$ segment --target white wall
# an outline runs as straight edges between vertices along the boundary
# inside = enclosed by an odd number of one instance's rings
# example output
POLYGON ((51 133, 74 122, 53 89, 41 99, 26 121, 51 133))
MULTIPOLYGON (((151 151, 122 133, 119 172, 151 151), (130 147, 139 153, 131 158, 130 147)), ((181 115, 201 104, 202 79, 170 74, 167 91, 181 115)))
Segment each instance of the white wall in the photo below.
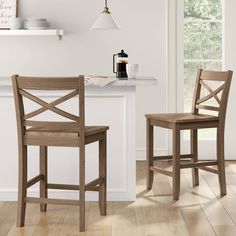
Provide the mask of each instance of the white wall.
POLYGON ((232 81, 229 99, 227 115, 226 124, 226 133, 225 137, 226 151, 226 157, 229 159, 236 159, 236 147, 235 143, 236 135, 236 128, 235 124, 236 118, 236 105, 235 107, 236 101, 236 59, 236 33, 235 28, 236 16, 235 12, 236 6, 236 0, 225 0, 225 43, 224 41, 225 47, 225 69, 229 69, 234 71, 234 75, 232 81))
MULTIPOLYGON (((15 37, 0 37, 0 77, 7 77, 15 73, 24 75, 47 76, 74 76, 79 74, 112 75, 112 55, 123 49, 128 52, 131 63, 138 63, 140 67, 139 75, 149 75, 158 78, 158 86, 146 88, 137 88, 137 158, 145 158, 145 123, 144 114, 148 112, 166 112, 167 52, 167 0, 121 0, 117 1, 113 0, 109 1, 111 12, 121 26, 121 30, 115 31, 91 31, 90 27, 99 15, 103 7, 103 0, 72 0, 68 1, 62 0, 30 0, 20 0, 19 4, 20 16, 24 18, 47 18, 51 23, 52 28, 63 28, 66 33, 61 42, 55 37, 29 37, 25 36, 15 37)), ((1 132, 0 137, 4 146, 4 150, 9 150, 1 154, 0 176, 4 177, 7 172, 8 177, 4 184, 0 181, 0 187, 1 197, 5 199, 9 196, 9 191, 16 193, 17 179, 17 156, 15 155, 17 147, 11 144, 16 143, 16 136, 5 138, 5 134, 1 132)), ((11 132, 16 131, 15 122, 15 114, 10 112, 14 107, 12 96, 8 92, 6 97, 0 88, 0 119, 5 120, 7 124, 2 123, 1 130, 5 130, 9 125, 11 132)), ((163 153, 167 152, 166 132, 161 129, 157 136, 158 144, 155 148, 163 153)), ((31 159, 31 163, 35 162, 31 159)))
MULTIPOLYGON (((159 87, 147 88, 139 88, 137 95, 137 142, 138 158, 145 156, 145 123, 144 114, 147 112, 165 112, 166 106, 166 36, 167 1, 159 0, 121 0, 117 1, 113 0, 109 1, 110 9, 112 13, 121 26, 121 30, 115 31, 91 31, 90 27, 100 13, 103 7, 103 0, 72 0, 68 1, 62 0, 43 0, 39 1, 35 0, 20 0, 19 5, 20 16, 24 18, 46 17, 51 23, 51 27, 62 27, 65 31, 65 35, 62 42, 53 37, 10 37, 0 38, 0 76, 8 76, 14 73, 32 75, 77 75, 81 73, 90 74, 108 75, 112 74, 112 55, 123 49, 128 52, 131 63, 138 63, 140 66, 140 75, 150 75, 158 78, 159 87)), ((165 152, 167 147, 165 136, 165 132, 161 131, 158 139, 159 143, 158 148, 165 152)))

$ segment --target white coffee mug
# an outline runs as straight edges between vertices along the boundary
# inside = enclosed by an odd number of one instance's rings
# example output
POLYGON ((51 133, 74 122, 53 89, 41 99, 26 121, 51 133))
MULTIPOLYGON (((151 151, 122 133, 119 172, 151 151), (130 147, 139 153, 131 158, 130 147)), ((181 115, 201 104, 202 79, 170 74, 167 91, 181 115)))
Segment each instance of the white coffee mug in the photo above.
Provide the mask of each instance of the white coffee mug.
POLYGON ((135 79, 138 72, 138 64, 127 64, 126 66, 126 70, 128 77, 128 78, 133 79, 135 79))
POLYGON ((10 28, 11 30, 15 30, 23 28, 22 27, 22 19, 18 17, 15 17, 11 18, 9 22, 10 28))

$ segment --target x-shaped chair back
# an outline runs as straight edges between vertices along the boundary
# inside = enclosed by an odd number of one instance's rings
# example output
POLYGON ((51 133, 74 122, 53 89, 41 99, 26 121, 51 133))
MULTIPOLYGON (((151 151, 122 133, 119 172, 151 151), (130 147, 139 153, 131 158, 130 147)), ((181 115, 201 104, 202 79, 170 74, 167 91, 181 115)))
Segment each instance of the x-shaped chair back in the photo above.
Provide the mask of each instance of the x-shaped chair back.
POLYGON ((219 112, 218 113, 220 123, 225 121, 225 116, 227 105, 229 92, 232 76, 232 71, 226 71, 220 72, 212 71, 208 71, 201 69, 199 69, 195 86, 194 97, 193 95, 192 113, 197 114, 198 114, 200 109, 206 110, 219 112), (220 83, 221 83, 219 87, 215 89, 211 88, 211 86, 206 83, 210 81, 214 81, 220 83), (203 104, 213 98, 216 102, 217 104, 216 106, 210 105, 205 105, 203 104), (201 98, 201 93, 204 88, 208 93, 209 94, 202 97, 201 98), (221 96, 218 95, 221 93, 221 96))
POLYGON ((35 77, 23 77, 16 75, 12 76, 13 85, 13 89, 16 96, 15 97, 16 110, 18 125, 19 132, 23 135, 27 126, 32 126, 43 125, 46 121, 40 121, 30 120, 34 117, 46 111, 50 111, 73 122, 77 122, 80 128, 80 135, 83 135, 84 131, 84 76, 63 78, 57 78, 35 77), (28 91, 34 91, 36 90, 70 90, 69 93, 49 103, 43 100, 28 91), (77 116, 59 108, 57 106, 69 100, 75 96, 79 96, 79 116, 77 116), (24 103, 24 97, 35 103, 41 107, 29 113, 25 114, 24 103))

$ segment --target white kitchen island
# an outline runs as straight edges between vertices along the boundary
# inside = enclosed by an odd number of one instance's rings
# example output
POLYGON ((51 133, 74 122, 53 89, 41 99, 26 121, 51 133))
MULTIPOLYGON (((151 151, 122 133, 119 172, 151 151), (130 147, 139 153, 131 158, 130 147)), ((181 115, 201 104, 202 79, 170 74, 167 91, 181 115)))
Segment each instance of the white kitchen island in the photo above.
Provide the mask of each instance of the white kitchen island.
MULTIPOLYGON (((107 125, 111 128, 108 132, 107 145, 107 170, 108 192, 108 200, 119 201, 132 201, 136 199, 136 120, 136 86, 155 86, 157 82, 155 78, 149 77, 144 77, 133 80, 118 80, 107 86, 102 88, 97 86, 86 86, 85 98, 86 106, 86 125, 107 125)), ((7 200, 16 200, 17 186, 17 172, 18 168, 17 151, 17 140, 15 114, 13 97, 10 78, 0 78, 0 120, 1 118, 0 127, 1 131, 0 136, 2 146, 1 149, 1 155, 4 160, 4 165, 0 165, 0 178, 8 180, 0 182, 0 201, 7 200), (8 127, 4 126, 8 122, 8 127)), ((78 184, 78 174, 79 153, 77 148, 65 148, 51 147, 49 150, 49 182, 72 184, 78 184)), ((96 178, 98 174, 98 146, 96 143, 86 146, 86 181, 96 178)), ((29 154, 29 171, 28 178, 38 174, 38 149, 35 147, 30 147, 29 154)), ((54 191, 50 192, 50 196, 54 197, 59 194, 59 197, 77 198, 78 194, 70 191, 54 191)), ((43 100, 54 99, 60 95, 54 92, 49 94, 45 93, 40 94, 43 100)), ((86 196, 88 200, 97 200, 97 193, 92 193, 88 192, 86 196)), ((36 184, 27 192, 33 196, 38 193, 36 184)))

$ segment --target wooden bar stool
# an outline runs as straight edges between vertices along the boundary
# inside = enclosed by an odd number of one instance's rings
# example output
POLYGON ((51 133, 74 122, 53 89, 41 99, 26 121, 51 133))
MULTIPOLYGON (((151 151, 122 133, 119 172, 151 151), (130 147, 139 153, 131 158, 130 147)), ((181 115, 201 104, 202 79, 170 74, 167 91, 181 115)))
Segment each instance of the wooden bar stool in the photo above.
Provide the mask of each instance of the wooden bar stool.
POLYGON ((199 176, 198 169, 200 169, 218 174, 220 186, 221 195, 227 195, 225 174, 224 151, 224 140, 225 120, 228 97, 233 72, 231 71, 222 72, 212 71, 207 71, 200 69, 198 72, 193 99, 192 109, 192 113, 151 114, 146 114, 147 128, 147 190, 152 189, 154 171, 164 174, 173 178, 173 199, 178 201, 180 192, 180 169, 187 168, 192 168, 193 186, 199 185, 199 176), (217 128, 217 160, 211 161, 198 161, 198 130, 203 128, 217 128), (153 156, 153 127, 155 126, 171 129, 173 130, 173 156, 153 156), (180 130, 191 130, 191 154, 185 155, 180 154, 180 130), (154 166, 154 160, 173 160, 173 170, 169 171, 154 166), (202 109, 209 111, 215 111, 219 114, 215 116, 199 113, 202 109), (219 87, 215 89, 211 88, 213 80, 215 83, 219 83, 219 87), (216 107, 209 103, 210 99, 214 99, 217 103, 216 107), (208 95, 202 95, 203 89, 208 92, 208 95), (181 160, 186 160, 190 158, 190 162, 181 162, 181 160), (209 167, 215 165, 219 168, 216 169, 209 167))
POLYGON ((19 167, 18 200, 17 227, 24 226, 25 219, 26 203, 40 203, 41 213, 46 211, 47 204, 56 204, 79 205, 80 217, 80 231, 85 231, 85 191, 99 191, 99 203, 101 215, 106 215, 106 139, 108 126, 85 126, 84 87, 84 76, 68 78, 52 78, 22 77, 15 74, 12 78, 16 111, 18 135, 19 167), (80 185, 71 185, 48 183, 47 174, 47 150, 49 146, 72 147, 79 147, 79 179, 80 185), (85 184, 85 145, 99 141, 99 177, 89 183, 85 184), (35 177, 27 181, 27 146, 40 146, 40 173, 35 177), (55 189, 80 190, 80 200, 74 200, 52 199, 48 198, 48 189, 55 189), (52 102, 47 103, 32 93, 38 90, 59 90, 67 91, 67 94, 52 102), (79 96, 79 116, 70 113, 57 107, 59 105, 75 97, 79 96), (50 111, 66 119, 66 122, 47 121, 31 120, 45 111, 50 111), (40 198, 27 197, 27 188, 40 181, 40 198), (24 97, 42 107, 26 114, 25 110, 24 97))

